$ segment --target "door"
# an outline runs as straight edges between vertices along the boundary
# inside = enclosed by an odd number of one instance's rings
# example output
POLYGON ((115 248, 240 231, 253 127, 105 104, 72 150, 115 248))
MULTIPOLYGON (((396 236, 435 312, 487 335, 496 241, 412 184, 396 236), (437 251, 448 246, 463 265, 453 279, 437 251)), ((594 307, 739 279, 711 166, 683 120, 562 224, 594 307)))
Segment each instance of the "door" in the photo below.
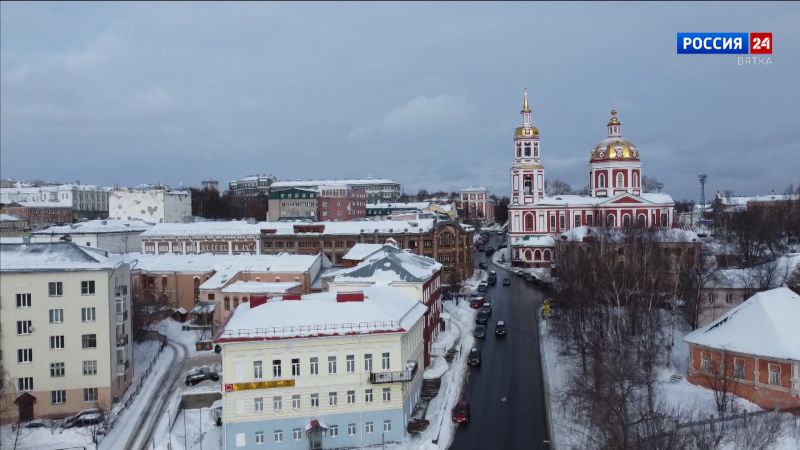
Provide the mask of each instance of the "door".
POLYGON ((308 434, 309 442, 309 450, 322 450, 322 441, 324 430, 317 428, 309 430, 308 434))
POLYGON ((20 422, 27 422, 31 421, 34 417, 34 404, 36 399, 31 395, 27 393, 24 393, 14 401, 18 404, 18 410, 19 418, 20 422))

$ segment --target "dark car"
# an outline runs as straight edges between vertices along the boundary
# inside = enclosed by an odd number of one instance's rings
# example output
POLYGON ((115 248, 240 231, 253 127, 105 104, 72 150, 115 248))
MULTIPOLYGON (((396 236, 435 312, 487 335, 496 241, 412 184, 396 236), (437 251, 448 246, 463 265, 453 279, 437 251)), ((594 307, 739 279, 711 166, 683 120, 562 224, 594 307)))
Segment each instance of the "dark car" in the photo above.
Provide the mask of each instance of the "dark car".
POLYGON ((468 423, 470 419, 470 406, 468 402, 460 401, 455 406, 452 411, 452 421, 456 423, 468 423))
POLYGON ((485 312, 481 311, 479 311, 476 317, 476 324, 483 325, 485 325, 488 321, 489 316, 485 312))
POLYGON ((486 327, 482 325, 477 325, 473 333, 474 337, 480 339, 485 338, 486 334, 486 327))
POLYGON ((505 336, 507 331, 505 322, 503 321, 499 321, 496 323, 495 330, 495 335, 498 336, 505 336))
POLYGON ((41 420, 33 420, 29 422, 28 422, 23 425, 26 428, 47 428, 51 426, 47 423, 41 420))
POLYGON ((503 282, 503 286, 510 286, 511 284, 511 282, 510 278, 504 278, 503 282))
POLYGON ((487 288, 488 290, 488 285, 482 282, 483 283, 480 283, 477 289, 477 292, 481 293, 486 292, 487 288))
POLYGON ((476 348, 472 348, 468 356, 467 360, 467 364, 472 367, 477 367, 481 365, 481 356, 480 351, 476 348))
POLYGON ((63 426, 65 428, 80 427, 99 424, 103 421, 104 415, 102 410, 95 408, 83 410, 65 419, 63 426))
POLYGON ((485 302, 481 307, 481 308, 480 312, 484 313, 488 316, 491 316, 492 312, 492 307, 491 303, 487 302, 485 302))
POLYGON ((202 368, 197 371, 191 373, 186 376, 185 383, 188 386, 193 386, 207 380, 215 381, 219 381, 219 375, 215 372, 207 368, 202 368))
POLYGON ((481 297, 474 297, 470 299, 470 305, 469 303, 470 308, 475 309, 479 309, 485 302, 485 297, 479 296, 481 297))

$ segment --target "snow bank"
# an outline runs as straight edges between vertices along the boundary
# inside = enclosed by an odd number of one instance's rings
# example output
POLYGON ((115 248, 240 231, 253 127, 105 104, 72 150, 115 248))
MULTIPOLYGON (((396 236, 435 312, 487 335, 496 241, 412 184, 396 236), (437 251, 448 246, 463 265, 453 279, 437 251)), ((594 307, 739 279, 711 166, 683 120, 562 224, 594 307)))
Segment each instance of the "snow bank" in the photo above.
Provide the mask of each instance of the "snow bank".
POLYGON ((436 357, 433 361, 429 367, 425 371, 423 375, 424 379, 433 379, 440 378, 446 373, 449 368, 449 366, 446 361, 443 357, 436 357))

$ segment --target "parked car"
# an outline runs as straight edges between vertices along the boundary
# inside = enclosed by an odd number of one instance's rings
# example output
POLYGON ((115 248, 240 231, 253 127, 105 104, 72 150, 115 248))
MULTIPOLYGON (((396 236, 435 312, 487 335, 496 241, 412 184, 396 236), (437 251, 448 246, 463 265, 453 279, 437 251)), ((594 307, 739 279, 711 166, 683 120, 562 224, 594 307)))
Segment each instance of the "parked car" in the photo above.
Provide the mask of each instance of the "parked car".
POLYGON ((453 422, 458 423, 468 423, 470 419, 470 406, 468 402, 463 401, 459 401, 455 406, 452 411, 451 417, 453 422))
POLYGON ((506 325, 504 321, 499 321, 496 323, 495 330, 495 335, 504 337, 506 334, 507 328, 506 330, 506 325))
POLYGON ((477 367, 481 365, 481 356, 479 348, 472 348, 468 356, 467 361, 468 365, 472 367, 477 367))
POLYGON ((50 426, 49 424, 42 420, 33 420, 29 422, 28 422, 23 425, 22 426, 26 428, 46 428, 50 426))
POLYGON ((477 296, 475 297, 471 297, 469 306, 473 309, 479 309, 485 302, 485 297, 481 296, 477 296))
POLYGON ((219 381, 219 375, 215 372, 208 368, 201 368, 198 370, 190 373, 186 376, 185 383, 188 386, 193 386, 207 380, 215 381, 219 381))
POLYGON ((81 427, 89 425, 95 425, 100 423, 103 421, 104 415, 102 410, 95 408, 83 410, 65 419, 63 425, 64 428, 81 427))
POLYGON ((480 283, 477 289, 477 292, 481 293, 486 292, 487 288, 488 290, 488 286, 487 284, 482 282, 483 283, 480 283))
POLYGON ((485 302, 481 307, 481 308, 480 312, 485 313, 487 316, 491 316, 492 312, 492 304, 489 302, 485 302))
POLYGON ((486 327, 482 325, 477 325, 473 333, 474 337, 480 339, 485 338, 486 334, 486 327))
POLYGON ((503 286, 510 286, 511 284, 511 282, 510 278, 504 278, 503 282, 503 286))

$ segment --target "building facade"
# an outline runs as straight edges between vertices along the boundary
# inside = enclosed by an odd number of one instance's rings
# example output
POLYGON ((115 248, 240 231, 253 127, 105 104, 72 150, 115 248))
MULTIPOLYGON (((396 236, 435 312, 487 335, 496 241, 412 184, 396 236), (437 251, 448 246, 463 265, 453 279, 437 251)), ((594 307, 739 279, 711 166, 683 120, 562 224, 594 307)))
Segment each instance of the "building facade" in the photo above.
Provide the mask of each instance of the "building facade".
POLYGON ((228 187, 228 191, 231 195, 236 196, 252 197, 263 196, 265 197, 269 195, 271 184, 277 180, 273 175, 251 175, 239 180, 230 181, 228 187))
POLYGON ((53 418, 64 417, 84 409, 98 407, 107 409, 120 398, 133 380, 130 303, 127 290, 130 282, 130 268, 128 264, 110 259, 101 251, 83 248, 71 243, 60 242, 51 244, 0 244, 0 300, 2 304, 2 363, 5 374, 1 411, 3 424, 19 419, 25 422, 38 417, 53 418))
POLYGON ((17 202, 30 207, 34 207, 38 204, 49 205, 57 207, 71 207, 75 219, 100 219, 108 217, 108 201, 110 189, 91 185, 69 184, 32 187, 33 186, 24 186, 0 189, 0 203, 8 203, 17 202))
POLYGON ((400 441, 406 436, 406 425, 419 398, 422 381, 423 329, 424 305, 397 290, 386 287, 370 287, 361 292, 329 292, 239 305, 215 342, 222 346, 223 420, 223 447, 252 449, 277 447, 289 449, 351 448, 400 441))
POLYGON ((317 220, 324 221, 345 221, 367 217, 366 211, 367 191, 361 188, 352 188, 346 185, 332 186, 320 186, 318 206, 317 220))
POLYGON ((2 206, 3 213, 15 216, 27 222, 30 229, 36 230, 55 225, 60 225, 72 223, 75 217, 71 205, 63 202, 13 202, 2 206))
POLYGON ((590 151, 589 172, 590 195, 547 195, 544 188, 545 175, 539 129, 532 124, 532 114, 525 91, 521 124, 514 132, 514 162, 511 168, 511 201, 509 205, 509 240, 513 265, 531 267, 547 262, 529 259, 538 248, 542 256, 552 240, 542 238, 581 226, 614 226, 671 227, 674 222, 674 202, 669 195, 658 193, 643 193, 641 185, 641 164, 639 149, 621 135, 621 125, 616 110, 612 110, 608 125, 608 136, 590 151))
POLYGON ((54 226, 31 233, 32 242, 49 242, 70 241, 82 246, 98 248, 114 253, 122 253, 139 252, 141 248, 141 233, 151 228, 154 224, 138 220, 101 219, 75 223, 68 225, 54 226))
POLYGON ((109 203, 108 218, 120 220, 140 220, 152 223, 167 223, 182 222, 184 218, 192 216, 190 191, 172 191, 165 188, 154 188, 132 189, 125 188, 112 191, 109 196, 109 203))
POLYGON ((280 189, 276 188, 269 193, 267 217, 268 221, 287 220, 317 220, 319 192, 313 189, 295 188, 280 189))
POLYGON ((397 200, 401 194, 401 184, 394 181, 386 179, 340 179, 318 180, 307 180, 277 181, 273 183, 272 189, 295 188, 314 189, 318 191, 325 186, 347 186, 352 189, 366 192, 367 198, 367 203, 390 202, 397 200))
POLYGON ((469 223, 473 223, 481 225, 491 225, 494 221, 494 203, 489 192, 486 187, 469 187, 459 190, 457 207, 463 211, 463 219, 469 223))

